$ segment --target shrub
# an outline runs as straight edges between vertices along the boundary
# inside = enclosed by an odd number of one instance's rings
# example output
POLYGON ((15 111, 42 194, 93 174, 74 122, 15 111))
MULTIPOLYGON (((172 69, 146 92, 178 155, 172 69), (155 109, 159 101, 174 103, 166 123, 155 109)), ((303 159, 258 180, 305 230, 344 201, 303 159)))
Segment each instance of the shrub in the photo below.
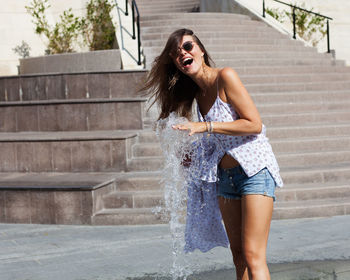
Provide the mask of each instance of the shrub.
POLYGON ((81 25, 82 26, 84 42, 89 46, 90 50, 97 50, 112 49, 115 41, 115 29, 110 16, 110 13, 114 6, 109 3, 108 0, 91 0, 87 3, 86 10, 86 17, 82 18, 81 25))
MULTIPOLYGON (((322 17, 315 15, 299 9, 295 9, 296 21, 296 32, 298 36, 306 41, 311 42, 312 45, 315 46, 323 39, 327 32, 325 25, 326 25, 326 19, 322 17)), ((280 22, 284 24, 286 16, 293 23, 293 9, 291 6, 291 12, 284 10, 280 11, 279 9, 274 9, 266 8, 266 12, 271 16, 280 22)), ((300 7, 305 9, 305 3, 301 3, 300 7)), ((314 11, 312 7, 310 11, 314 11)), ((293 4, 296 6, 298 4, 293 4)))
POLYGON ((53 27, 49 24, 46 18, 45 12, 50 6, 47 0, 33 0, 29 6, 25 6, 26 10, 33 18, 33 22, 36 26, 35 32, 40 35, 43 34, 47 37, 48 41, 47 49, 46 53, 51 54, 70 52, 73 52, 73 44, 75 40, 76 40, 80 33, 81 23, 79 17, 75 17, 73 13, 71 8, 65 11, 60 16, 60 21, 56 23, 53 27))
POLYGON ((22 40, 21 45, 18 45, 14 48, 12 50, 21 57, 24 58, 28 57, 30 56, 30 52, 31 48, 29 46, 27 42, 26 44, 26 42, 22 40))
MULTIPOLYGON (((326 23, 326 19, 322 17, 315 15, 299 9, 295 9, 296 21, 296 32, 299 36, 305 40, 311 42, 312 45, 315 46, 322 40, 327 33, 326 26, 325 28, 326 23)), ((291 12, 286 11, 285 13, 290 20, 293 21, 293 12, 291 7, 291 12)), ((302 3, 301 8, 305 8, 305 3, 302 3)), ((313 11, 312 7, 309 11, 313 11)))

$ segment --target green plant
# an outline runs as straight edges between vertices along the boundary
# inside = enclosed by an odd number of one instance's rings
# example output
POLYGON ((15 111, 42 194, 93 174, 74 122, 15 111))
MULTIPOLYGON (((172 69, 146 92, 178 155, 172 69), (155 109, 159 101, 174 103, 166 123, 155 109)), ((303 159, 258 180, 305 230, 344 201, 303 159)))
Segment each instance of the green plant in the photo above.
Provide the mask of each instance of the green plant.
POLYGON ((82 26, 84 42, 89 46, 90 50, 95 50, 112 49, 115 41, 115 29, 110 16, 110 13, 114 6, 110 4, 108 0, 91 0, 87 3, 86 10, 86 17, 82 18, 81 25, 82 26))
POLYGON ((12 49, 15 53, 19 55, 20 57, 25 58, 30 56, 30 52, 31 48, 29 46, 27 42, 26 44, 26 42, 22 40, 21 44, 16 46, 16 47, 12 49))
MULTIPOLYGON (((295 9, 296 21, 296 33, 302 38, 307 41, 311 42, 314 47, 323 39, 327 32, 325 25, 326 25, 326 19, 322 17, 315 15, 299 9, 295 9)), ((293 8, 291 8, 291 12, 285 11, 285 13, 290 20, 293 21, 293 8)), ((305 8, 305 2, 300 5, 301 8, 305 8)), ((312 7, 309 11, 313 11, 312 7)))
POLYGON ((71 8, 65 11, 60 16, 60 21, 56 23, 53 27, 48 23, 45 13, 50 6, 47 0, 32 0, 29 6, 25 6, 26 10, 33 18, 33 22, 36 26, 35 32, 40 35, 43 34, 47 37, 48 41, 46 53, 51 54, 70 52, 74 52, 73 47, 74 42, 78 37, 80 33, 81 27, 81 21, 79 17, 75 17, 72 12, 71 8))
POLYGON ((265 10, 268 15, 269 13, 269 15, 277 20, 282 23, 285 21, 285 11, 283 10, 281 11, 277 8, 266 8, 266 10, 265 10))

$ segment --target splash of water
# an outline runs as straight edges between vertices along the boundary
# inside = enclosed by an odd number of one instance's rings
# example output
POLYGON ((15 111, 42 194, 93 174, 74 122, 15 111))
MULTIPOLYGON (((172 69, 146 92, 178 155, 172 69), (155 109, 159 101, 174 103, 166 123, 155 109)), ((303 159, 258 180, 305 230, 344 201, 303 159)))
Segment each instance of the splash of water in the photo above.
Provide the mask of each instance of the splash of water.
POLYGON ((165 157, 165 166, 162 172, 162 181, 164 188, 164 195, 165 203, 164 208, 158 207, 156 211, 169 218, 169 223, 172 239, 173 265, 170 272, 173 280, 180 279, 186 279, 191 273, 184 251, 185 241, 184 242, 185 226, 186 202, 187 197, 186 170, 183 163, 186 159, 191 157, 195 149, 194 143, 200 138, 197 135, 189 136, 187 131, 174 130, 172 126, 189 121, 185 118, 181 117, 172 112, 167 118, 159 120, 156 125, 156 133, 160 141, 161 147, 165 157))

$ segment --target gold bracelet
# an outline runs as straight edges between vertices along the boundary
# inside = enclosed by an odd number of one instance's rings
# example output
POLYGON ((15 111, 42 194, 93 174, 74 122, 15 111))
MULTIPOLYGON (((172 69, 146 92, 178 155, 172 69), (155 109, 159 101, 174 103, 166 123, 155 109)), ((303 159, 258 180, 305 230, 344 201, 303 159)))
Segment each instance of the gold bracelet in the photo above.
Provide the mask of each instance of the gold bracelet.
POLYGON ((209 130, 208 123, 209 122, 205 122, 206 128, 208 133, 209 130))

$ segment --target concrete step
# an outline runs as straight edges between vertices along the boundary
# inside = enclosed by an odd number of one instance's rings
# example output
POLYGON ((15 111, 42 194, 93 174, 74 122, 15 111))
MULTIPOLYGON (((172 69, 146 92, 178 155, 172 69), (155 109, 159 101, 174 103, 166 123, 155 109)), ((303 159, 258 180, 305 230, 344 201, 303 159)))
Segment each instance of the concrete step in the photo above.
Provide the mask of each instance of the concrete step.
POLYGON ((321 183, 312 183, 310 184, 288 185, 282 188, 276 189, 276 201, 282 202, 291 201, 302 201, 307 202, 308 200, 323 199, 330 199, 350 197, 350 185, 345 183, 341 184, 327 183, 319 184, 321 183))
POLYGON ((105 99, 140 97, 140 94, 137 92, 144 79, 146 73, 144 70, 132 71, 127 71, 91 73, 56 73, 32 75, 26 75, 6 76, 0 77, 0 101, 21 101, 61 99, 86 99, 107 98, 105 99))
POLYGON ((161 182, 161 174, 158 170, 154 172, 128 172, 120 175, 116 180, 116 189, 119 191, 159 191, 161 182))
MULTIPOLYGON (((276 153, 276 157, 279 164, 281 168, 285 168, 304 167, 304 168, 326 162, 329 164, 336 164, 344 162, 350 162, 350 150, 343 150, 329 151, 325 149, 317 152, 311 151, 313 152, 283 153, 276 153)), ((161 170, 164 166, 164 157, 159 157, 153 156, 151 157, 144 157, 134 158, 129 161, 127 169, 129 171, 152 171, 161 170)))
MULTIPOLYGON (((183 28, 190 26, 197 26, 210 25, 225 26, 226 21, 226 26, 230 24, 233 28, 236 25, 264 26, 267 25, 262 23, 245 18, 239 18, 235 17, 223 19, 201 17, 197 17, 203 13, 184 13, 184 15, 189 15, 186 17, 172 18, 168 18, 153 20, 143 20, 141 16, 141 28, 148 27, 171 26, 178 26, 181 24, 183 28)), ((173 14, 178 14, 177 12, 173 14)))
POLYGON ((263 66, 241 67, 234 67, 235 71, 240 75, 265 75, 272 74, 274 75, 279 74, 283 75, 290 74, 300 74, 304 73, 305 75, 321 73, 327 73, 331 74, 336 73, 350 73, 350 67, 347 67, 339 65, 286 65, 284 66, 263 66))
MULTIPOLYGON (((215 47, 215 46, 210 45, 206 47, 211 57, 215 61, 220 60, 228 58, 231 59, 244 58, 251 59, 256 58, 254 59, 265 58, 263 59, 272 58, 279 58, 281 59, 294 57, 311 58, 319 58, 332 59, 328 54, 323 54, 312 51, 308 51, 282 50, 276 51, 268 50, 266 51, 262 50, 258 50, 254 52, 252 51, 246 52, 246 50, 232 50, 229 45, 222 45, 218 41, 219 46, 215 47)), ((157 56, 160 52, 154 50, 146 47, 144 53, 148 58, 157 56)), ((150 43, 151 45, 156 43, 150 43)))
POLYGON ((276 202, 273 215, 273 219, 284 219, 297 218, 318 217, 322 217, 340 215, 346 215, 350 213, 350 198, 346 197, 347 198, 326 199, 312 200, 308 200, 306 204, 305 201, 287 202, 276 202))
POLYGON ((333 90, 307 91, 301 92, 303 91, 283 92, 276 92, 252 93, 250 94, 256 104, 274 103, 293 102, 308 102, 312 101, 316 103, 325 103, 330 101, 334 102, 347 101, 350 96, 350 89, 348 90, 333 90))
MULTIPOLYGON (((295 66, 304 65, 306 66, 309 65, 330 66, 335 65, 343 65, 344 61, 333 60, 326 58, 297 58, 266 59, 262 58, 258 59, 232 59, 228 58, 225 60, 214 60, 214 66, 219 68, 224 67, 229 67, 233 68, 238 67, 245 67, 270 66, 272 67, 286 65, 286 64, 295 66)), ((147 70, 153 62, 156 57, 149 57, 149 55, 146 59, 147 63, 147 70)), ((314 87, 311 87, 310 90, 315 90, 314 87)), ((280 88, 276 90, 282 91, 280 88)), ((289 89, 294 91, 294 88, 289 89)), ((286 91, 286 89, 282 89, 286 91)))
MULTIPOLYGON (((256 26, 248 25, 239 25, 235 26, 234 31, 231 26, 223 25, 218 31, 217 26, 213 25, 193 25, 195 33, 199 38, 206 37, 210 37, 210 35, 216 37, 220 37, 229 36, 238 32, 251 32, 258 33, 259 31, 272 33, 276 33, 276 31, 270 27, 266 25, 260 25, 256 26), (215 33, 212 32, 215 31, 215 33)), ((141 38, 142 36, 142 41, 147 40, 154 40, 152 39, 161 40, 166 40, 169 36, 174 30, 184 28, 183 24, 179 21, 178 25, 169 26, 147 27, 142 27, 142 31, 141 38)), ((308 49, 312 49, 316 50, 316 48, 305 48, 308 49)), ((191 26, 189 25, 186 27, 191 28, 191 26)))
MULTIPOLYGON (((299 126, 294 121, 294 125, 284 126, 267 126, 267 135, 271 140, 288 139, 298 139, 314 137, 330 137, 328 136, 340 137, 344 136, 346 137, 350 137, 350 123, 337 123, 335 125, 333 121, 330 121, 319 124, 310 124, 299 126)), ((139 136, 139 143, 153 143, 158 142, 156 135, 154 131, 150 129, 140 131, 139 136)))
MULTIPOLYGON (((274 140, 270 141, 271 144, 275 153, 289 153, 304 152, 319 151, 325 148, 329 151, 336 151, 342 149, 350 148, 350 137, 346 136, 341 137, 337 136, 330 136, 326 137, 317 137, 298 139, 299 138, 291 139, 284 139, 274 140)), ((163 153, 159 143, 137 143, 132 147, 133 153, 132 151, 133 157, 149 157, 153 156, 162 157, 163 153)))
POLYGON ((135 143, 137 134, 138 133, 125 131, 100 131, 86 132, 42 132, 0 133, 0 172, 117 172, 126 170, 127 161, 130 157, 131 153, 131 146, 135 143))
MULTIPOLYGON (((236 44, 240 46, 243 45, 247 45, 248 47, 255 48, 255 45, 262 45, 266 47, 271 46, 272 48, 276 48, 280 46, 282 48, 286 46, 292 46, 294 47, 303 46, 300 41, 291 40, 288 38, 247 38, 245 37, 227 38, 226 37, 218 38, 205 37, 200 39, 205 46, 209 54, 216 51, 232 51, 234 54, 234 45, 236 44)), ((152 55, 160 54, 165 46, 166 40, 157 40, 147 41, 143 42, 143 46, 147 54, 152 55)))
POLYGON ((150 156, 152 157, 145 157, 135 158, 131 159, 128 163, 127 171, 129 172, 142 171, 155 171, 160 170, 164 168, 164 158, 162 157, 156 157, 150 156))
MULTIPOLYGON (((240 78, 244 84, 254 84, 277 83, 275 84, 284 83, 291 83, 295 82, 298 83, 303 82, 308 83, 313 82, 336 81, 350 81, 350 73, 310 73, 308 74, 287 74, 265 75, 241 75, 240 78)), ((321 54, 317 54, 315 55, 321 56, 321 54)), ((296 52, 295 54, 297 57, 298 55, 296 52)), ((350 88, 349 91, 350 93, 350 88)))
POLYGON ((281 167, 281 175, 286 186, 291 185, 298 185, 313 184, 313 183, 322 185, 325 184, 347 184, 350 179, 350 166, 349 162, 335 165, 328 164, 326 162, 321 166, 309 166, 308 168, 302 167, 285 168, 281 167))
POLYGON ((139 143, 151 143, 158 142, 156 134, 154 130, 152 129, 145 129, 141 131, 140 131, 138 135, 138 139, 139 143))
POLYGON ((347 109, 343 110, 335 110, 323 112, 298 113, 278 114, 273 114, 261 115, 262 120, 265 125, 269 128, 273 127, 288 126, 293 125, 297 123, 301 126, 310 125, 330 124, 332 121, 338 124, 345 124, 349 122, 350 116, 350 111, 347 109))
MULTIPOLYGON (((312 217, 322 217, 338 215, 346 215, 350 214, 350 198, 338 198, 334 199, 329 199, 309 200, 306 205, 305 201, 291 202, 276 202, 274 208, 273 219, 290 219, 312 217)), ((121 225, 144 224, 154 224, 167 223, 167 219, 162 218, 158 215, 152 213, 153 208, 141 208, 137 209, 110 209, 102 210, 93 217, 91 222, 95 225, 121 225)))
POLYGON ((313 58, 322 58, 331 59, 331 56, 327 54, 323 54, 315 52, 294 51, 266 52, 262 51, 254 52, 235 52, 231 51, 224 52, 212 51, 210 52, 211 58, 215 61, 224 59, 228 58, 232 59, 243 58, 257 58, 264 57, 265 59, 269 58, 274 59, 281 59, 294 57, 313 58))
POLYGON ((167 6, 159 7, 149 7, 151 8, 143 7, 139 8, 140 10, 140 14, 149 15, 167 13, 165 12, 169 12, 169 10, 173 11, 175 13, 189 13, 198 12, 199 8, 199 6, 197 5, 196 5, 191 4, 182 6, 174 7, 165 7, 167 6))
MULTIPOLYGON (((309 166, 309 168, 299 167, 295 167, 291 168, 281 167, 281 175, 286 186, 278 190, 278 192, 283 191, 295 190, 295 188, 312 187, 316 186, 320 188, 334 186, 347 186, 350 179, 350 163, 345 163, 334 165, 324 163, 323 166, 309 166)), ((129 192, 159 191, 163 188, 161 187, 162 175, 161 170, 155 171, 143 171, 120 173, 113 173, 116 184, 116 191, 129 192)))
MULTIPOLYGON (((254 93, 265 92, 269 92, 294 91, 300 91, 331 90, 338 90, 342 91, 350 89, 350 81, 338 81, 308 82, 300 83, 294 82, 290 82, 282 84, 249 84, 245 85, 248 91, 254 93)), ((326 62, 328 61, 323 61, 326 62)))
POLYGON ((153 208, 148 208, 122 209, 106 209, 102 210, 95 214, 92 218, 92 225, 131 225, 156 224, 167 223, 167 220, 163 220, 159 215, 152 213, 153 208))
MULTIPOLYGON (((184 21, 185 22, 190 21, 203 20, 209 21, 220 20, 227 21, 231 19, 236 19, 241 20, 252 21, 249 16, 241 14, 225 13, 190 13, 192 14, 185 13, 181 13, 167 12, 169 13, 164 13, 156 15, 152 15, 142 16, 141 14, 141 23, 142 27, 145 22, 156 22, 160 20, 176 19, 174 20, 180 19, 184 21)), ((256 25, 262 24, 262 23, 263 22, 253 21, 256 25)), ((266 24, 263 24, 264 25, 266 26, 266 24)))
POLYGON ((174 3, 173 1, 165 0, 138 0, 137 5, 145 5, 152 6, 163 5, 170 4, 175 5, 176 2, 178 5, 182 5, 186 3, 200 4, 199 3, 201 2, 197 0, 179 0, 174 3))
MULTIPOLYGON (((321 199, 350 198, 350 185, 345 183, 336 184, 332 183, 323 184, 317 183, 313 183, 309 184, 289 185, 282 188, 277 188, 276 193, 277 202, 302 201, 306 201, 310 200, 321 199)), ((164 197, 162 185, 158 183, 158 189, 150 191, 141 190, 135 191, 114 191, 107 194, 103 197, 104 205, 104 209, 129 208, 150 208, 164 205, 164 197)))
MULTIPOLYGON (((292 202, 302 201, 306 202, 310 200, 323 199, 323 200, 341 198, 350 198, 350 184, 341 184, 337 185, 331 184, 321 184, 323 185, 312 183, 314 184, 305 184, 301 185, 287 186, 276 191, 276 197, 278 202, 292 202)), ((131 208, 150 208, 160 206, 164 204, 164 195, 161 185, 157 191, 118 191, 110 192, 103 197, 104 207, 106 209, 115 209, 120 208, 124 209, 131 208)))
MULTIPOLYGON (((192 29, 200 40, 203 41, 207 38, 216 38, 219 42, 220 39, 237 38, 283 38, 285 39, 289 37, 280 33, 274 32, 266 28, 258 30, 232 30, 232 27, 228 26, 224 26, 221 31, 217 32, 217 26, 202 26, 204 31, 198 31, 198 28, 195 26, 188 25, 187 28, 192 29)), ((146 34, 143 32, 142 40, 142 44, 144 47, 153 46, 158 46, 158 44, 165 45, 167 39, 172 32, 166 32, 162 31, 162 33, 158 33, 146 34)), ((178 27, 174 27, 173 31, 182 27, 180 26, 178 27)))
POLYGON ((164 198, 163 194, 159 191, 121 191, 117 190, 119 191, 112 192, 108 194, 103 197, 104 209, 128 208, 149 208, 159 206, 161 205, 164 198))
POLYGON ((143 129, 143 103, 148 99, 142 98, 128 98, 101 99, 58 100, 24 101, 0 102, 0 119, 3 120, 0 124, 0 132, 40 131, 82 131, 105 130, 136 129, 143 129))
POLYGON ((336 124, 327 123, 322 125, 318 124, 311 125, 295 126, 297 125, 287 127, 283 126, 279 127, 269 127, 267 130, 267 136, 271 139, 291 138, 293 139, 297 138, 301 138, 329 136, 331 135, 336 136, 350 136, 350 123, 336 124))
MULTIPOLYGON (((226 60, 218 59, 214 61, 217 67, 226 67, 226 66, 234 68, 235 67, 241 67, 262 66, 280 66, 288 64, 289 65, 324 65, 329 66, 337 64, 342 65, 344 61, 336 61, 331 59, 325 58, 297 58, 292 58, 268 59, 262 58, 258 59, 250 58, 252 59, 247 58, 243 59, 235 59, 227 58, 226 60)), ((289 89, 293 91, 293 88, 289 89)))
MULTIPOLYGON (((303 102, 305 103, 299 102, 289 102, 266 104, 256 103, 257 107, 259 111, 262 115, 275 114, 282 114, 286 112, 290 114, 297 113, 309 113, 313 112, 317 115, 318 112, 328 112, 332 110, 349 110, 350 106, 350 101, 336 102, 330 102, 328 103, 321 103, 303 102)), ((349 89, 350 87, 350 81, 349 83, 349 89)))
POLYGON ((307 168, 307 167, 324 163, 330 164, 336 164, 346 162, 350 162, 350 150, 346 150, 346 147, 342 147, 335 151, 329 151, 325 146, 323 149, 317 152, 312 151, 310 152, 286 153, 276 153, 276 157, 280 167, 285 167, 289 168, 296 167, 302 167, 307 168))
POLYGON ((115 184, 113 178, 113 173, 106 174, 98 173, 80 173, 76 174, 70 173, 22 173, 0 173, 0 223, 52 224, 91 224, 91 217, 95 211, 101 210, 102 202, 102 196, 107 193, 115 190, 115 184))
POLYGON ((137 5, 139 9, 153 9, 157 8, 168 9, 168 12, 172 10, 173 8, 190 7, 198 6, 200 2, 196 1, 185 1, 167 2, 163 1, 151 2, 146 2, 140 1, 142 2, 137 2, 137 5))

